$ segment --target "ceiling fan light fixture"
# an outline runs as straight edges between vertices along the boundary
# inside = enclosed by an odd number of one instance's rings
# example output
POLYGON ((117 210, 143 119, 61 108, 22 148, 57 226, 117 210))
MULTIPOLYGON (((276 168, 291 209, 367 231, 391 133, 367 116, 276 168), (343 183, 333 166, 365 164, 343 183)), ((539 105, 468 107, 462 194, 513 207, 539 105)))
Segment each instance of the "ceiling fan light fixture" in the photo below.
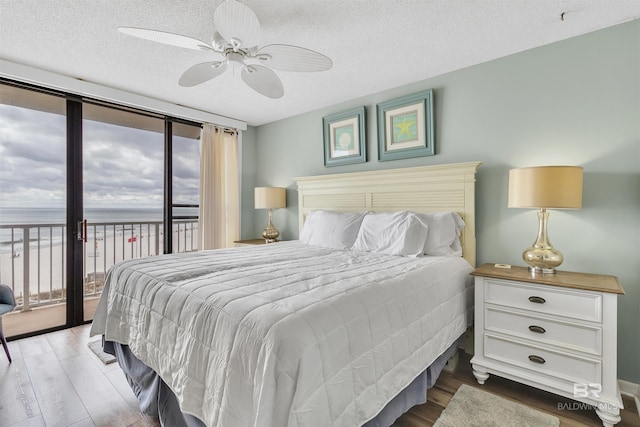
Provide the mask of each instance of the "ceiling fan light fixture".
POLYGON ((246 5, 236 0, 223 0, 214 13, 213 19, 215 28, 211 44, 191 37, 157 30, 129 27, 118 27, 119 31, 125 34, 167 45, 211 52, 223 58, 219 60, 203 62, 190 67, 183 73, 178 82, 180 86, 189 87, 201 84, 219 76, 228 68, 235 72, 239 69, 241 78, 249 87, 262 95, 274 99, 280 98, 285 94, 282 82, 273 70, 303 72, 325 71, 332 67, 331 59, 313 50, 291 45, 277 44, 258 47, 261 31, 260 24, 253 10, 246 5), (254 63, 246 64, 245 59, 268 65, 268 67, 254 63))
POLYGON ((240 52, 230 51, 226 52, 225 55, 230 63, 235 63, 244 64, 244 54, 240 52))

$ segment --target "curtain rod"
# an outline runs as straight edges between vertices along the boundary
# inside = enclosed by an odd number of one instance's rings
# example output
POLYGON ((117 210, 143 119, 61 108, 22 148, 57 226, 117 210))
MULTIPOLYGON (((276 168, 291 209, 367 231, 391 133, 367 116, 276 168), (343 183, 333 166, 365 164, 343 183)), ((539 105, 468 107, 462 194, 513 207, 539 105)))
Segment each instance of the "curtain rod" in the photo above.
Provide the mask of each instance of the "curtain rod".
POLYGON ((236 129, 226 127, 222 127, 215 125, 213 125, 216 131, 221 131, 225 133, 233 135, 237 135, 238 134, 238 130, 236 129))

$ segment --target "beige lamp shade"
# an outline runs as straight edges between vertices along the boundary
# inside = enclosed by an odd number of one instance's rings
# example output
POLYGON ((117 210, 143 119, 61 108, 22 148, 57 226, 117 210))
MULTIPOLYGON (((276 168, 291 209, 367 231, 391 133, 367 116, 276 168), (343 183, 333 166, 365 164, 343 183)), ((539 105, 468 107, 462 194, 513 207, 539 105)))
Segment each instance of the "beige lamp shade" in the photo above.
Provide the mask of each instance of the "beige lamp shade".
POLYGON ((577 209, 582 207, 582 192, 583 168, 575 166, 542 166, 511 169, 509 175, 508 208, 544 208, 577 209))
POLYGON ((255 209, 281 208, 286 208, 286 189, 279 187, 256 187, 254 191, 255 209))

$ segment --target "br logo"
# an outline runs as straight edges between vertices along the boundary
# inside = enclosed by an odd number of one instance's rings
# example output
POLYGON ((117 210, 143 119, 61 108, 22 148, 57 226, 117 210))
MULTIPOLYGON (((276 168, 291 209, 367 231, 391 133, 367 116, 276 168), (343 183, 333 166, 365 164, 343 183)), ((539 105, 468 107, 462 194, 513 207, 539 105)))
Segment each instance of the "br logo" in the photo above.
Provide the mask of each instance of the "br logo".
POLYGON ((602 385, 598 383, 574 383, 573 388, 573 394, 574 398, 600 398, 600 394, 602 390, 602 385))

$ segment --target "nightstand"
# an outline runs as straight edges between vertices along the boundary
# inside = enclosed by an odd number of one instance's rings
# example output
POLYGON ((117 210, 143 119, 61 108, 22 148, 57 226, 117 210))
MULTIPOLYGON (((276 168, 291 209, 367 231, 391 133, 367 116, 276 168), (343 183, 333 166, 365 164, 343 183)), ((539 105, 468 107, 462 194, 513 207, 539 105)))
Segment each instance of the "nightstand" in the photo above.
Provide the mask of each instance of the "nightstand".
POLYGON ((266 240, 264 239, 250 239, 248 240, 240 240, 234 241, 237 247, 241 246, 258 245, 267 244, 266 240))
POLYGON ((555 274, 533 274, 526 267, 497 268, 494 264, 485 264, 471 273, 475 278, 475 354, 471 361, 478 384, 483 384, 493 374, 579 401, 594 406, 605 427, 610 427, 620 421, 620 410, 623 406, 617 382, 617 295, 625 293, 615 276, 559 271, 555 274))

